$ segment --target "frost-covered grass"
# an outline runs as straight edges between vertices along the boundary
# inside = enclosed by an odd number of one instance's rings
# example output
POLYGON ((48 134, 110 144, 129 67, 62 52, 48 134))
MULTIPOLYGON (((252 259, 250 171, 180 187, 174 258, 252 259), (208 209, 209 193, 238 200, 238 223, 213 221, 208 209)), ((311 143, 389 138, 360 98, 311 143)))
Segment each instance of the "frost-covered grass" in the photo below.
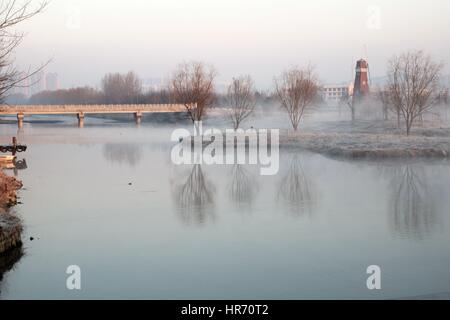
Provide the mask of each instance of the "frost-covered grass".
POLYGON ((394 121, 357 121, 353 123, 349 121, 335 121, 326 123, 294 133, 288 130, 283 130, 280 139, 280 147, 298 147, 335 156, 346 156, 355 158, 366 157, 388 158, 393 157, 450 157, 450 127, 444 126, 440 123, 424 123, 423 126, 414 128, 410 136, 406 136, 402 128, 398 129, 394 121))
POLYGON ((338 156, 361 157, 412 157, 416 156, 435 157, 450 157, 450 138, 440 137, 427 137, 413 136, 407 137, 390 134, 374 134, 352 133, 300 133, 295 135, 289 134, 280 136, 280 147, 298 147, 314 151, 338 156))
MULTIPOLYGON (((410 158, 421 157, 450 158, 450 124, 446 114, 426 114, 423 121, 416 121, 409 137, 406 132, 403 120, 398 128, 397 120, 391 115, 388 121, 380 120, 380 117, 373 119, 350 121, 350 117, 346 109, 339 110, 335 108, 323 108, 305 115, 301 122, 297 133, 293 132, 286 114, 274 108, 270 111, 256 113, 243 124, 242 129, 252 128, 259 129, 263 128, 280 130, 280 148, 300 148, 329 155, 356 158, 398 158, 405 157, 410 158)), ((208 120, 205 126, 213 126, 221 128, 230 128, 223 110, 215 110, 208 120)))

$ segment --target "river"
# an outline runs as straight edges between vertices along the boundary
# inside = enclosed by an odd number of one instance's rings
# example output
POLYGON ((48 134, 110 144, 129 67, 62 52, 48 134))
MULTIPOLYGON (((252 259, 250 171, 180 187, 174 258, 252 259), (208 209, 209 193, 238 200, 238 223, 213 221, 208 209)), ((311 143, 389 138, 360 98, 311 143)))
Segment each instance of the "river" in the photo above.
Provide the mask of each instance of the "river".
POLYGON ((0 298, 5 299, 79 299, 102 298, 198 299, 342 299, 359 298, 378 299, 411 297, 450 292, 450 172, 448 162, 436 161, 345 161, 303 151, 281 150, 279 173, 273 176, 261 176, 256 165, 173 165, 170 158, 172 125, 155 125, 144 123, 138 128, 133 124, 88 118, 83 129, 76 128, 75 121, 27 123, 19 133, 15 124, 1 124, 0 135, 4 143, 14 136, 29 146, 27 152, 18 156, 26 161, 26 169, 15 171, 25 186, 19 193, 21 203, 12 210, 24 221, 24 253, 0 282, 0 298), (66 289, 67 269, 72 264, 81 268, 82 290, 66 289), (366 270, 369 265, 380 265, 382 290, 368 290, 366 270))

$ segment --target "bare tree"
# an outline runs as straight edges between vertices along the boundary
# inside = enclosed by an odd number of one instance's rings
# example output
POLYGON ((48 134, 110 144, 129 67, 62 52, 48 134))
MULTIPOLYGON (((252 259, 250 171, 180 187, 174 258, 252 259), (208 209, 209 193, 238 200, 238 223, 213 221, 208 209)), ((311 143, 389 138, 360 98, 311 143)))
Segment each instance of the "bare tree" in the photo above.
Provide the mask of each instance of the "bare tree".
POLYGON ((377 97, 381 105, 382 109, 383 120, 385 121, 389 120, 389 113, 390 103, 389 90, 387 90, 384 88, 380 88, 377 92, 377 97))
POLYGON ((385 90, 389 104, 389 110, 395 114, 397 121, 397 128, 400 128, 401 126, 401 109, 398 103, 394 103, 394 102, 391 90, 389 86, 390 85, 388 85, 385 90))
POLYGON ((47 5, 47 2, 41 2, 38 6, 33 6, 31 0, 26 1, 6 0, 0 0, 0 103, 3 103, 6 95, 12 88, 23 86, 24 81, 43 69, 44 65, 33 71, 29 70, 27 73, 21 72, 14 67, 14 62, 13 55, 15 50, 20 44, 24 37, 24 33, 13 30, 16 26, 25 21, 42 12, 47 5))
POLYGON ((352 96, 348 94, 344 94, 341 98, 339 102, 339 106, 344 105, 345 105, 348 107, 349 107, 351 114, 351 121, 354 122, 356 118, 356 105, 352 96))
POLYGON ((421 118, 423 114, 435 105, 440 92, 439 78, 443 65, 432 61, 430 57, 425 55, 422 51, 411 51, 398 56, 394 56, 389 63, 388 70, 388 77, 389 93, 393 104, 400 112, 406 124, 406 134, 409 135, 412 125, 417 118, 421 118))
POLYGON ((383 118, 385 121, 389 120, 389 113, 391 112, 395 114, 397 121, 397 128, 400 128, 401 124, 400 125, 401 119, 401 111, 398 105, 394 104, 392 99, 389 85, 387 85, 382 88, 379 88, 378 93, 377 91, 376 97, 379 101, 381 103, 383 118))
POLYGON ((189 115, 192 121, 201 121, 207 110, 213 103, 215 98, 214 89, 214 81, 216 74, 215 69, 211 66, 207 66, 200 62, 192 62, 188 63, 183 63, 179 65, 173 74, 170 84, 170 90, 173 97, 176 102, 184 104, 189 115))
POLYGON ((446 105, 450 104, 449 103, 449 95, 450 91, 448 88, 443 90, 441 96, 442 102, 446 105))
POLYGON ((299 123, 306 109, 311 106, 312 103, 316 97, 318 90, 318 83, 312 68, 309 66, 305 68, 294 67, 286 71, 277 79, 275 79, 275 87, 277 96, 282 106, 287 112, 291 121, 294 131, 297 131, 299 123))
POLYGON ((139 99, 142 94, 142 88, 141 81, 138 76, 138 75, 131 71, 125 74, 115 73, 105 75, 102 80, 102 89, 105 96, 105 102, 108 104, 135 103, 139 103, 139 99))
POLYGON ((235 130, 239 128, 241 122, 245 120, 254 111, 256 103, 255 92, 253 88, 253 82, 250 76, 242 76, 234 79, 228 88, 227 95, 227 103, 230 108, 229 115, 233 124, 235 130))

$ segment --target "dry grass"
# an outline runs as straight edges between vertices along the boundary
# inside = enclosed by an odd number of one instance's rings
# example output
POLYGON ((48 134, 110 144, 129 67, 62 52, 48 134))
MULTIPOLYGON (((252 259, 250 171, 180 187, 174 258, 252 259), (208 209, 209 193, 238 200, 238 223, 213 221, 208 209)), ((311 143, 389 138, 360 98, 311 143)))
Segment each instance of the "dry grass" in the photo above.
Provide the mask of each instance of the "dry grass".
POLYGON ((14 178, 7 176, 2 172, 0 170, 0 254, 10 250, 21 245, 21 237, 22 227, 20 219, 12 215, 7 212, 9 208, 17 203, 17 198, 16 191, 22 187, 22 183, 14 178))

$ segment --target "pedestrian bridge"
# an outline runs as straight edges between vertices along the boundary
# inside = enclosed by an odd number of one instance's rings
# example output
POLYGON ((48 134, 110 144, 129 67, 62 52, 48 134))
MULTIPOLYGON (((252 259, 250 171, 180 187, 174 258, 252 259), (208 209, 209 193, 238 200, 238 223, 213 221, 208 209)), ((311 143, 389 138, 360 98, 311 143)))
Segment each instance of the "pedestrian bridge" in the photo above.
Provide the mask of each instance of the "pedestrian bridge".
POLYGON ((169 113, 186 111, 185 105, 181 104, 129 104, 127 105, 26 105, 0 106, 0 115, 17 115, 18 126, 22 128, 25 115, 65 115, 70 114, 77 115, 79 127, 84 127, 84 114, 96 114, 127 113, 134 114, 137 125, 141 122, 142 114, 145 113, 169 113))

